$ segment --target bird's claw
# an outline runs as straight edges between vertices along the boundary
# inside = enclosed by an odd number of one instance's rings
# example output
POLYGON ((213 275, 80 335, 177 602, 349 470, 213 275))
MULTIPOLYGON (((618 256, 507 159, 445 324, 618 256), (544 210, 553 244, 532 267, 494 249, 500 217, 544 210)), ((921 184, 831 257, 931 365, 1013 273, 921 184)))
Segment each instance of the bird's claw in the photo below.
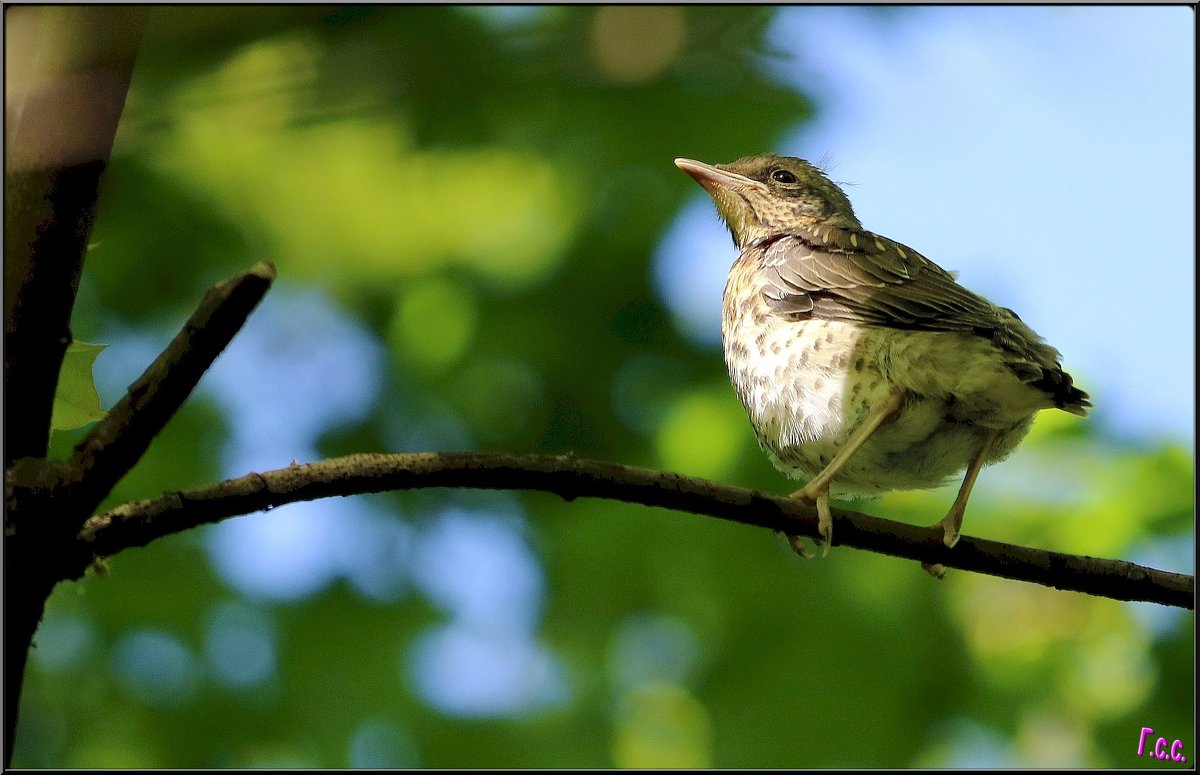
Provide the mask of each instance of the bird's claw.
POLYGON ((947 548, 954 548, 960 539, 960 532, 963 519, 963 512, 952 507, 951 511, 936 525, 943 528, 944 533, 943 542, 947 548))
POLYGON ((831 546, 833 529, 832 522, 832 517, 829 507, 829 497, 827 488, 819 488, 813 492, 809 485, 791 494, 792 498, 814 501, 818 514, 818 531, 821 537, 822 557, 827 557, 831 546))
POLYGON ((809 551, 804 542, 804 537, 797 535, 787 535, 786 537, 790 546, 794 552, 804 559, 810 559, 817 556, 809 551))
POLYGON ((823 539, 822 544, 822 558, 827 557, 829 553, 832 541, 832 535, 833 531, 831 515, 829 511, 828 503, 827 499, 818 499, 817 504, 819 519, 818 530, 823 539))

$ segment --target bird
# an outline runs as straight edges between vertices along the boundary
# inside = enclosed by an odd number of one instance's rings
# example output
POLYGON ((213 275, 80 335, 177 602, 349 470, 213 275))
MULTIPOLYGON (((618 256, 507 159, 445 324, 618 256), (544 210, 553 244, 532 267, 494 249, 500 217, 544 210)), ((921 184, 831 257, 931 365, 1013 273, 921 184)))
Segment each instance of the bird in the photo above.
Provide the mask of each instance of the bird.
MULTIPOLYGON (((799 158, 764 153, 717 165, 679 157, 674 163, 709 193, 739 252, 729 271, 722 302, 722 344, 729 377, 764 452, 785 477, 808 480, 792 497, 815 502, 824 555, 832 544, 831 494, 859 496, 938 487, 962 476, 958 495, 941 521, 943 544, 952 549, 959 540, 967 502, 982 467, 1005 459, 1025 437, 1038 411, 1053 409, 1084 417, 1092 403, 1061 365, 1061 356, 1010 309, 996 305, 958 283, 956 276, 906 245, 864 229, 844 191, 818 167, 799 158)), ((793 549, 807 556, 799 537, 789 536, 793 549)))

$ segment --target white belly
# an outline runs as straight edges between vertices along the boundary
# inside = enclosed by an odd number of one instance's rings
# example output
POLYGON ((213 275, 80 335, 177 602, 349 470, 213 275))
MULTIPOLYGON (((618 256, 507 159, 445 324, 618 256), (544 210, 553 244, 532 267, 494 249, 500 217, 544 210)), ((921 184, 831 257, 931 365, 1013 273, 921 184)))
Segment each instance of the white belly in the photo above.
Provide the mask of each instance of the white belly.
POLYGON ((830 321, 795 322, 759 315, 752 326, 746 318, 731 319, 724 332, 726 357, 733 383, 762 445, 780 471, 791 477, 811 478, 828 463, 855 429, 876 411, 891 393, 899 391, 905 396, 901 409, 881 426, 855 454, 830 485, 833 492, 871 494, 897 489, 920 489, 939 486, 962 471, 979 449, 984 428, 1000 431, 987 462, 1003 459, 1025 435, 1043 397, 1015 380, 983 339, 931 332, 905 332, 830 321))

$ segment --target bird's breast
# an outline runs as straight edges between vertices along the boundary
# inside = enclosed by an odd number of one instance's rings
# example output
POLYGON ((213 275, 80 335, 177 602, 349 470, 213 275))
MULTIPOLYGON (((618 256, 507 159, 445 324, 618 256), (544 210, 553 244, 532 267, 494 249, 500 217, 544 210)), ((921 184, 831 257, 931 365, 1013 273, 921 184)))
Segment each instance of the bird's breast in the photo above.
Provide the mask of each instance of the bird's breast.
POLYGON ((814 319, 791 320, 771 312, 762 295, 762 282, 756 283, 752 272, 739 272, 735 266, 726 289, 723 319, 723 344, 730 378, 763 445, 770 451, 827 440, 842 440, 847 427, 853 426, 888 396, 888 387, 874 365, 876 348, 870 338, 864 339, 865 328, 852 323, 814 319))

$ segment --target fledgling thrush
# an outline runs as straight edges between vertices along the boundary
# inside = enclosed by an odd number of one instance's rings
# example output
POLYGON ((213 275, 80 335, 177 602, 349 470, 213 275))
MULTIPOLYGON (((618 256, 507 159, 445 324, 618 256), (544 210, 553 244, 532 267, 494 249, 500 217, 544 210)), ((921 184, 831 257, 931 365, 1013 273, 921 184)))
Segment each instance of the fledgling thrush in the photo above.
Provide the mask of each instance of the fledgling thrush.
MULTIPOLYGON (((958 495, 940 524, 948 548, 957 543, 968 498, 981 467, 1007 457, 1028 432, 1037 410, 1056 408, 1084 417, 1091 402, 1062 368, 1059 354, 1007 308, 997 306, 955 282, 955 276, 904 245, 863 229, 845 193, 812 164, 797 158, 761 154, 718 166, 679 157, 674 163, 708 191, 741 252, 730 270, 723 301, 722 338, 729 374, 761 444, 778 470, 790 477, 808 477, 807 485, 793 495, 815 501, 826 554, 832 538, 829 492, 866 495, 939 486, 966 469, 958 495)), ((803 552, 798 537, 791 536, 792 546, 803 552)))

